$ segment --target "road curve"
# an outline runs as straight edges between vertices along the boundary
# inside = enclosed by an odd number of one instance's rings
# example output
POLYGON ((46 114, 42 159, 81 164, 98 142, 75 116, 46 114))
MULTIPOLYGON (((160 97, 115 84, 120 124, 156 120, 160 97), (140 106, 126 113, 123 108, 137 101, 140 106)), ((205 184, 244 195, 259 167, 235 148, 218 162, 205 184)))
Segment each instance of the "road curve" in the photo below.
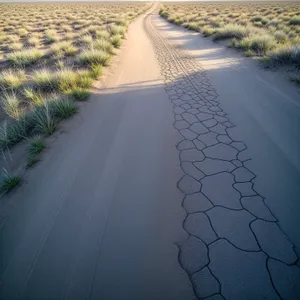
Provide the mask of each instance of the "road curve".
POLYGON ((90 101, 75 118, 66 124, 64 131, 50 147, 41 163, 27 174, 27 183, 3 201, 12 209, 2 219, 0 230, 1 253, 0 278, 1 299, 130 299, 134 300, 171 299, 208 299, 212 300, 229 299, 298 299, 300 284, 299 260, 293 242, 281 228, 280 223, 256 187, 256 172, 247 166, 246 145, 242 137, 231 136, 231 130, 236 126, 223 109, 218 92, 201 64, 179 45, 169 40, 156 15, 150 12, 142 16, 131 25, 122 53, 103 86, 96 87, 90 101))

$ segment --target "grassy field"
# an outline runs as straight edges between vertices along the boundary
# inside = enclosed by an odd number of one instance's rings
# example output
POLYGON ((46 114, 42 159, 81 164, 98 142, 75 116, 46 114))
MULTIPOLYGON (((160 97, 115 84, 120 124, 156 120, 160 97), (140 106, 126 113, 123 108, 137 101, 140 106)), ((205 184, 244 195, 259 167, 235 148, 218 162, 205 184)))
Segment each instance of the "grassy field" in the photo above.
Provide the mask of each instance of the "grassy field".
MULTIPOLYGON (((28 144, 28 166, 32 166, 37 161, 40 154, 45 147, 44 137, 52 134, 57 128, 59 121, 69 117, 75 113, 77 109, 76 101, 83 101, 87 99, 92 82, 102 75, 102 68, 108 65, 111 57, 120 46, 128 25, 133 19, 147 9, 147 3, 131 3, 38 3, 0 4, 0 79, 1 109, 0 120, 3 124, 0 128, 0 147, 3 152, 22 140, 26 140, 28 144)), ((4 178, 16 185, 17 180, 6 173, 4 178)), ((10 184, 4 188, 9 189, 10 184)))
POLYGON ((267 65, 292 65, 300 67, 300 3, 294 2, 284 2, 244 3, 240 2, 224 3, 177 3, 164 3, 159 14, 170 22, 180 25, 191 30, 202 32, 205 37, 212 36, 214 41, 229 40, 228 46, 242 50, 246 56, 259 56, 263 57, 263 62, 267 65))

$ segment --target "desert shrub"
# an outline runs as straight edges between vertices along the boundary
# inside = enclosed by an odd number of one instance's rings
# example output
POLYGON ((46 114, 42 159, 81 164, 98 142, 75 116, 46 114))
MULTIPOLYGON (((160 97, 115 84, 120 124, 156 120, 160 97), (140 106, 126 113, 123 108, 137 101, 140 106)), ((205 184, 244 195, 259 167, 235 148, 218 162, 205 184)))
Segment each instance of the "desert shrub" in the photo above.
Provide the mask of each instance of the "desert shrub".
POLYGON ((263 17, 259 15, 253 17, 249 20, 252 22, 261 22, 263 19, 263 17))
POLYGON ((167 11, 164 9, 160 9, 159 13, 162 17, 167 18, 168 18, 169 15, 168 11, 167 11))
POLYGON ((300 45, 286 45, 278 48, 274 50, 269 52, 268 55, 270 58, 272 62, 279 64, 293 64, 300 67, 300 45))
POLYGON ((276 27, 280 24, 280 20, 276 19, 273 19, 269 21, 268 26, 268 27, 272 26, 276 27))
POLYGON ((300 16, 295 16, 291 18, 289 22, 290 25, 300 25, 300 16))
POLYGON ((276 30, 273 34, 276 40, 280 43, 286 43, 288 40, 288 38, 286 34, 282 31, 277 30, 277 32, 276 30))

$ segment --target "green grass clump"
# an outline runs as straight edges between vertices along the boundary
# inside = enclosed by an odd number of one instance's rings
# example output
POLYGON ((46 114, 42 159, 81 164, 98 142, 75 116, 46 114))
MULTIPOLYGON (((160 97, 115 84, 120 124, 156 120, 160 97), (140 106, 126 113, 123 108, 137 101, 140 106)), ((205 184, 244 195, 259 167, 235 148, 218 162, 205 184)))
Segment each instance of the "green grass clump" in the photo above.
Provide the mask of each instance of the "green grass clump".
POLYGON ((216 33, 218 31, 214 28, 206 27, 205 26, 202 30, 203 35, 206 37, 210 36, 216 33))
POLYGON ((289 24, 292 25, 300 25, 300 16, 298 15, 299 16, 295 16, 290 19, 289 24))
POLYGON ((96 38, 99 39, 99 38, 102 39, 107 39, 105 40, 109 39, 110 35, 110 33, 108 31, 104 30, 97 30, 95 33, 96 38))
POLYGON ((43 56, 43 54, 39 49, 35 49, 33 48, 31 49, 27 49, 22 51, 18 51, 11 53, 7 54, 7 58, 10 64, 11 64, 18 67, 26 67, 35 63, 40 60, 43 56))
POLYGON ((122 37, 118 34, 116 35, 112 35, 111 37, 111 41, 112 45, 116 48, 119 48, 121 45, 122 41, 122 37))
POLYGON ((90 66, 91 70, 90 74, 93 79, 98 79, 102 74, 102 65, 98 64, 91 64, 90 66))
POLYGON ((70 89, 76 85, 77 78, 77 74, 71 69, 67 68, 66 68, 59 70, 55 75, 55 79, 57 87, 62 92, 70 89))
POLYGON ((7 115, 16 120, 20 119, 24 112, 23 109, 20 104, 21 101, 20 100, 16 93, 13 91, 9 91, 11 92, 4 92, 2 97, 1 98, 1 104, 4 111, 5 111, 7 115))
POLYGON ((249 35, 250 31, 249 28, 239 25, 233 24, 231 24, 227 25, 222 28, 218 29, 218 30, 212 39, 216 41, 226 39, 233 38, 237 39, 241 39, 249 35))
POLYGON ((276 43, 276 41, 274 37, 270 35, 266 34, 262 35, 256 35, 244 38, 238 43, 237 43, 236 47, 245 50, 245 51, 250 50, 255 51, 258 55, 262 55, 264 54, 271 49, 275 47, 276 43))
POLYGON ((92 74, 91 73, 89 70, 82 70, 77 73, 76 85, 73 87, 79 87, 88 89, 92 86, 93 82, 92 74))
POLYGON ((49 43, 57 42, 60 38, 56 31, 50 29, 45 32, 45 42, 51 44, 49 43))
POLYGON ((108 53, 113 53, 113 47, 114 49, 113 45, 107 40, 102 38, 100 39, 95 40, 93 44, 92 45, 93 48, 97 50, 102 50, 108 53))
POLYGON ((274 64, 293 64, 296 66, 300 67, 300 45, 286 45, 278 48, 269 52, 268 55, 274 64))
POLYGON ((40 41, 38 38, 33 36, 33 37, 28 38, 27 43, 29 45, 35 47, 39 45, 40 41))
POLYGON ((245 56, 248 57, 252 57, 256 55, 256 54, 253 50, 249 49, 245 52, 245 56))
POLYGON ((48 103, 43 104, 45 105, 36 108, 33 114, 33 116, 34 130, 39 133, 50 135, 55 131, 57 126, 57 122, 53 113, 48 103))
POLYGON ((89 89, 86 88, 76 87, 66 93, 75 99, 75 100, 79 101, 83 101, 87 100, 87 99, 89 95, 90 94, 89 89))
POLYGON ((191 23, 187 23, 186 28, 191 29, 189 30, 199 31, 199 24, 195 22, 189 22, 191 23))
POLYGON ((277 30, 279 31, 275 31, 273 34, 275 38, 278 42, 283 44, 287 42, 288 42, 288 37, 285 32, 281 31, 277 30))
POLYGON ((31 157, 37 156, 39 154, 44 150, 46 146, 44 141, 42 137, 38 135, 37 135, 32 138, 28 140, 28 144, 27 148, 28 156, 31 157))
POLYGON ((259 22, 263 20, 263 17, 259 15, 253 17, 249 20, 252 22, 259 22))
POLYGON ((110 55, 106 52, 102 50, 96 50, 94 49, 88 50, 89 49, 85 50, 79 55, 79 62, 83 64, 100 64, 104 66, 107 66, 109 63, 110 59, 110 55))
POLYGON ((64 119, 68 118, 76 113, 77 109, 77 108, 74 102, 70 100, 61 98, 59 98, 51 101, 51 109, 54 115, 55 116, 60 119, 64 119))
POLYGON ((8 70, 2 71, 0 74, 0 87, 3 89, 19 89, 26 79, 26 75, 24 70, 14 70, 10 69, 8 70))
POLYGON ((4 124, 0 127, 0 147, 3 151, 4 150, 14 145, 20 141, 25 137, 29 134, 28 133, 32 130, 32 123, 30 117, 23 116, 20 120, 17 120, 9 123, 9 125, 5 120, 4 124))
POLYGON ((5 194, 9 192, 16 187, 21 184, 21 177, 9 174, 7 170, 5 168, 3 171, 3 179, 0 185, 0 193, 5 194))
POLYGON ((83 35, 80 39, 81 42, 88 45, 93 43, 93 36, 89 34, 84 34, 86 35, 83 35))
POLYGON ((163 9, 161 9, 160 8, 159 13, 163 18, 168 18, 169 14, 167 10, 163 9))
POLYGON ((23 94, 30 102, 28 103, 34 106, 37 106, 43 104, 44 102, 42 94, 38 91, 34 90, 31 88, 25 88, 23 92, 23 94))
POLYGON ((111 25, 109 29, 111 33, 111 35, 119 35, 124 36, 125 32, 125 28, 124 26, 112 25, 111 25))
POLYGON ((46 147, 46 145, 44 139, 39 135, 37 135, 27 140, 27 168, 30 168, 34 166, 39 160, 41 154, 44 150, 46 147))
POLYGON ((51 51, 53 55, 60 58, 66 56, 73 56, 77 53, 78 49, 74 46, 73 45, 71 41, 64 41, 53 44, 51 47, 51 51))
POLYGON ((55 89, 56 87, 56 79, 55 74, 51 71, 45 68, 42 69, 34 71, 32 76, 32 80, 34 84, 35 88, 39 89, 43 91, 50 91, 55 89))

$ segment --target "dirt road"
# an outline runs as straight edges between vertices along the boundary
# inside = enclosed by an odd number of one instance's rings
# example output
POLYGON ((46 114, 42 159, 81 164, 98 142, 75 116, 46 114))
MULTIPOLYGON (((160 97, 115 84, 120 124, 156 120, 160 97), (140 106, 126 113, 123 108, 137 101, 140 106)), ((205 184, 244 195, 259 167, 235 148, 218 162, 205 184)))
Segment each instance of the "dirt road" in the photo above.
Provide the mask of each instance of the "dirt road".
MULTIPOLYGON (((26 176, 27 183, 3 201, 11 208, 7 217, 3 217, 0 231, 1 251, 0 280, 1 299, 129 299, 133 300, 198 299, 298 299, 300 274, 299 261, 295 246, 300 244, 294 227, 299 228, 299 200, 299 158, 296 154, 298 135, 291 141, 285 132, 289 127, 293 133, 299 122, 299 109, 292 86, 281 88, 273 81, 260 87, 256 85, 256 80, 268 80, 268 75, 255 76, 249 84, 248 72, 256 69, 245 61, 239 61, 239 67, 231 60, 226 70, 207 63, 208 58, 197 52, 213 46, 206 43, 198 47, 199 37, 166 23, 155 14, 147 13, 131 25, 122 53, 104 84, 94 91, 89 103, 85 105, 77 116, 67 124, 65 130, 52 145, 41 162, 26 176), (281 113, 288 116, 281 116, 280 131, 276 133, 276 117, 281 113), (289 195, 285 198, 262 198, 274 194, 289 195), (288 176, 282 184, 276 181, 284 176, 288 176), (275 130, 269 129, 274 121, 275 130)), ((220 51, 224 58, 235 54, 220 51)))

